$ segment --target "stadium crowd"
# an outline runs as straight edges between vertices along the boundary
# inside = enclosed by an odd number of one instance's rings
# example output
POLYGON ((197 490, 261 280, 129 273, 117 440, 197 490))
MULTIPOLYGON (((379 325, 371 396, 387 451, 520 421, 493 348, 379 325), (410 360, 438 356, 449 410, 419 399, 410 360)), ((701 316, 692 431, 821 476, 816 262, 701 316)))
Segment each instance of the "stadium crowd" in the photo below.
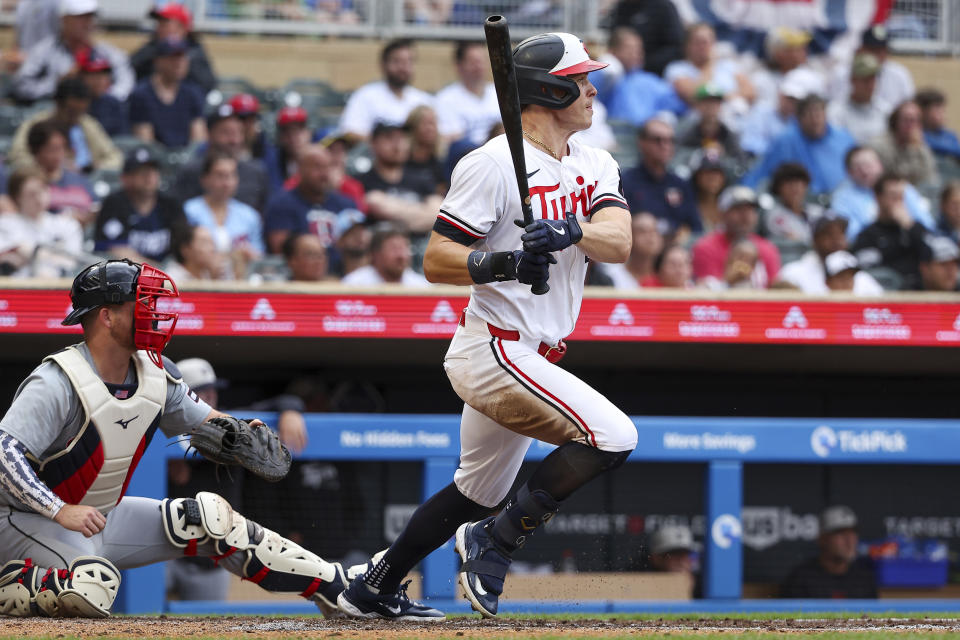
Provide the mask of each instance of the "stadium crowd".
MULTIPOLYGON (((155 29, 131 56, 105 42, 97 25, 98 0, 41 0, 49 9, 18 15, 18 47, 3 54, 11 111, 23 115, 11 135, 0 181, 0 275, 15 277, 72 275, 72 261, 92 252, 161 264, 178 280, 283 278, 298 281, 339 281, 356 286, 398 283, 413 287, 429 286, 416 267, 458 159, 501 131, 485 44, 466 40, 450 45, 457 81, 433 95, 416 88, 417 46, 407 39, 385 43, 379 58, 382 79, 327 101, 310 99, 333 90, 321 84, 267 99, 263 91, 231 91, 221 87, 187 8, 172 2, 152 11, 155 29)), ((808 57, 811 34, 784 25, 767 33, 764 60, 738 55, 705 24, 681 25, 676 15, 661 17, 657 33, 645 28, 644 3, 621 2, 612 8, 613 24, 602 60, 610 65, 590 77, 597 90, 593 127, 576 135, 584 142, 609 149, 621 163, 623 189, 633 214, 633 249, 626 265, 591 265, 587 284, 620 288, 793 289, 816 295, 838 290, 873 296, 888 290, 956 291, 960 255, 960 142, 946 119, 946 96, 935 88, 917 90, 907 68, 889 57, 889 34, 882 24, 865 31, 849 65, 808 57)), ((425 17, 445 2, 420 4, 425 17)))

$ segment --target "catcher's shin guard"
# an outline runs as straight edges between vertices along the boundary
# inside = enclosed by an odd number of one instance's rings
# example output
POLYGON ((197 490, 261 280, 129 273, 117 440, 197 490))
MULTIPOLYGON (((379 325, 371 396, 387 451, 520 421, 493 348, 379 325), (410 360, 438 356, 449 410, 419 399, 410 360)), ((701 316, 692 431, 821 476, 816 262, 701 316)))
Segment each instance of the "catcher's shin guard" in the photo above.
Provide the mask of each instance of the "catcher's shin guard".
POLYGON ((22 617, 30 616, 37 612, 36 597, 40 587, 40 578, 44 570, 32 564, 31 558, 23 560, 11 560, 0 568, 0 614, 22 617))
POLYGON ((117 595, 121 579, 120 571, 107 559, 94 556, 81 556, 74 559, 69 568, 67 577, 58 596, 60 606, 59 615, 66 617, 80 617, 97 618, 108 617, 113 603, 117 595))

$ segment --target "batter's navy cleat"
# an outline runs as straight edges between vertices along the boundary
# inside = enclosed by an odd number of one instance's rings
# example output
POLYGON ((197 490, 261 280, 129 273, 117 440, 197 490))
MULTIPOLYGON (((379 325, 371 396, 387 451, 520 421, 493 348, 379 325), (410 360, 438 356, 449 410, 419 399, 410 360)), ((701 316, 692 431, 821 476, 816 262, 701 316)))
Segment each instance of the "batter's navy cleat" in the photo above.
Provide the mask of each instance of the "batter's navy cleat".
POLYGON ((440 622, 446 619, 443 612, 409 599, 406 592, 409 581, 400 586, 396 593, 388 594, 378 594, 373 592, 360 577, 353 580, 339 596, 337 602, 339 609, 349 617, 371 619, 385 619, 418 622, 440 622))
POLYGON ((496 547, 486 527, 494 518, 490 517, 479 522, 462 524, 456 532, 455 551, 459 554, 462 561, 459 576, 460 583, 473 609, 485 617, 490 618, 497 616, 498 600, 503 591, 504 580, 512 560, 509 555, 496 547))

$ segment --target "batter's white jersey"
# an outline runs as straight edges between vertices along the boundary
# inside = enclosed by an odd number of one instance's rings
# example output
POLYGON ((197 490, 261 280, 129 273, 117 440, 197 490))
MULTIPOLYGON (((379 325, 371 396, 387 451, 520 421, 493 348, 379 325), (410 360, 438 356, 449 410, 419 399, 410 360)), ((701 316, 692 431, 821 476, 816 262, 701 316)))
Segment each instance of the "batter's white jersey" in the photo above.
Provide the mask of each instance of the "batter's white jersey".
MULTIPOLYGON (((513 222, 522 219, 521 203, 506 135, 500 135, 464 157, 455 168, 450 189, 443 203, 438 217, 475 241, 470 248, 485 251, 521 250, 523 229, 513 222)), ((529 285, 513 281, 472 286, 469 308, 478 317, 500 328, 519 331, 523 340, 554 344, 572 333, 580 309, 587 263, 585 254, 577 245, 552 254, 558 260, 549 270, 549 293, 534 296, 529 285)), ((566 212, 575 212, 579 221, 588 220, 592 214, 606 207, 628 208, 621 188, 619 167, 608 152, 583 145, 572 139, 568 142, 569 153, 559 161, 524 139, 524 151, 534 219, 562 219, 566 212)))

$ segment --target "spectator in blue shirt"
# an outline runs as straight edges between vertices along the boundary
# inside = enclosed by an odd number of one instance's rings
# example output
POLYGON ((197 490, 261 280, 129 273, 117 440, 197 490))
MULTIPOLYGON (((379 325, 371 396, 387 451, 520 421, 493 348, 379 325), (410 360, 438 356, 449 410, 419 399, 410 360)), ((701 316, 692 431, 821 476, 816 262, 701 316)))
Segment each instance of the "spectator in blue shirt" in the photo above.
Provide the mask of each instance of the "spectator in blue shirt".
POLYGON ((170 254, 171 230, 179 225, 186 225, 186 218, 181 205, 175 200, 159 192, 160 174, 160 161, 147 146, 132 149, 126 157, 122 178, 122 187, 107 197, 103 202, 97 218, 94 235, 96 252, 108 252, 119 258, 128 258, 137 262, 148 261, 160 265, 170 254))
POLYGON ((634 53, 631 58, 623 57, 627 64, 636 64, 635 68, 628 68, 621 60, 622 76, 605 88, 603 102, 608 108, 608 119, 626 121, 638 127, 659 111, 668 111, 680 115, 686 110, 686 106, 669 83, 658 76, 643 70, 643 43, 639 35, 634 32, 623 42, 634 43, 632 47, 639 47, 639 57, 634 53))
POLYGON ((145 142, 158 142, 166 147, 177 148, 206 139, 206 129, 203 119, 204 99, 200 89, 185 80, 188 68, 187 50, 188 46, 185 40, 169 38, 157 43, 157 56, 154 61, 154 71, 150 77, 138 83, 130 97, 130 120, 132 133, 145 142))
POLYGON ((675 153, 674 130, 671 124, 662 119, 654 118, 647 121, 640 130, 638 142, 641 154, 641 160, 639 165, 624 172, 622 178, 624 194, 632 212, 646 211, 654 215, 662 225, 662 231, 665 235, 679 231, 702 232, 702 223, 694 194, 690 182, 680 177, 668 169, 675 153))
POLYGON ((108 136, 116 136, 126 134, 128 130, 128 118, 125 104, 109 93, 112 82, 112 67, 110 61, 105 58, 98 57, 91 51, 89 55, 83 56, 78 64, 81 78, 86 85, 90 92, 91 100, 87 113, 99 122, 108 136))
POLYGON ((261 218, 258 212, 251 207, 235 199, 238 182, 237 160, 228 155, 212 151, 205 159, 202 167, 201 180, 203 195, 189 200, 183 205, 189 224, 206 227, 211 233, 217 251, 231 255, 235 266, 234 271, 239 275, 245 273, 246 265, 264 253, 261 218))
POLYGON ((330 175, 332 159, 328 150, 320 144, 312 144, 305 148, 298 160, 300 180, 296 187, 281 192, 272 199, 265 212, 265 232, 270 253, 280 253, 285 241, 290 234, 308 232, 316 234, 329 250, 337 236, 338 221, 345 216, 361 216, 354 201, 330 188, 330 175))
POLYGON ((946 96, 939 90, 930 88, 918 92, 915 99, 920 107, 925 141, 935 155, 946 155, 960 161, 960 142, 956 133, 946 128, 946 96))
POLYGON ((786 162, 796 162, 802 164, 811 174, 810 193, 819 194, 831 191, 843 180, 845 173, 843 162, 846 152, 856 143, 846 130, 835 128, 827 122, 824 99, 815 95, 809 95, 798 104, 796 121, 788 124, 785 132, 772 142, 767 152, 743 179, 743 184, 754 188, 771 176, 775 168, 786 162))

